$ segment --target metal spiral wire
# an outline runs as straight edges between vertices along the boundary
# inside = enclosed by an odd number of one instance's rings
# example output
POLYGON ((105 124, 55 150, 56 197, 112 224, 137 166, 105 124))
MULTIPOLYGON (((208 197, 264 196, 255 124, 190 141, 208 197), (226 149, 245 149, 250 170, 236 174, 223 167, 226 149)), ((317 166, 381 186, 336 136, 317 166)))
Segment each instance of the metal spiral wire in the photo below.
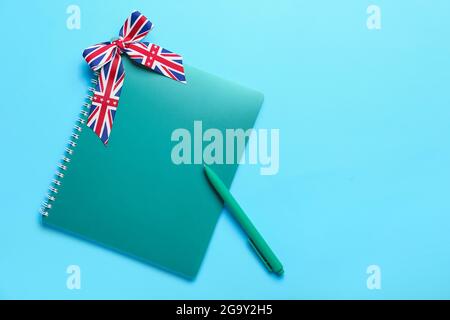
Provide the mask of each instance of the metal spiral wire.
MULTIPOLYGON (((83 108, 80 113, 77 123, 74 127, 69 141, 57 170, 50 186, 45 200, 42 204, 40 210, 41 215, 48 217, 49 211, 52 207, 54 201, 56 201, 59 188, 62 185, 65 174, 64 172, 68 169, 71 161, 71 157, 75 151, 77 145, 77 141, 84 127, 83 126, 87 121, 87 119, 91 105, 92 99, 92 95, 95 90, 92 86, 88 88, 90 94, 85 97, 86 100, 83 104, 83 108)), ((91 79, 91 84, 97 84, 97 79, 91 79)), ((98 72, 94 74, 98 77, 98 72)))

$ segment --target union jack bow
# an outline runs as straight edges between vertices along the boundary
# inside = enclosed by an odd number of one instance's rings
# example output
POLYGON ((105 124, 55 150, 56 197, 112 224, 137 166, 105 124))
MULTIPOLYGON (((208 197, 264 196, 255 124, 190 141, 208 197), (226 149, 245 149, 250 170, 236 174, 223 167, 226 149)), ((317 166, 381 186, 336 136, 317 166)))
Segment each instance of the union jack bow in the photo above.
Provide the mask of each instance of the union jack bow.
POLYGON ((138 42, 142 39, 151 31, 153 24, 143 15, 137 11, 133 11, 120 30, 118 39, 111 42, 104 42, 89 47, 83 51, 83 56, 91 69, 95 71, 100 70, 97 83, 92 100, 92 105, 87 122, 87 126, 91 128, 100 138, 105 145, 108 143, 109 138, 112 128, 115 115, 118 105, 125 74, 121 59, 121 54, 126 53, 130 59, 156 72, 180 82, 186 83, 186 80, 181 56, 152 43, 146 42, 138 42))

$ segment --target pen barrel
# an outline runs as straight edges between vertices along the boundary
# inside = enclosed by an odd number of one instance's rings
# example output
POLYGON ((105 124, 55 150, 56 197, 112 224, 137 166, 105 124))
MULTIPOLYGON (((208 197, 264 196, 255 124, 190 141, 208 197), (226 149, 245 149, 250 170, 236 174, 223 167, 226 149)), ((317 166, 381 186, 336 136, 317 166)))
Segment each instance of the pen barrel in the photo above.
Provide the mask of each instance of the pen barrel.
POLYGON ((281 263, 269 246, 250 220, 224 184, 214 171, 207 166, 204 166, 206 175, 216 191, 220 196, 224 202, 225 205, 247 235, 251 244, 259 256, 270 270, 271 271, 279 275, 283 274, 283 268, 281 263))
POLYGON ((273 272, 279 274, 283 273, 283 268, 281 263, 275 254, 269 246, 262 236, 255 227, 251 221, 237 202, 232 195, 228 192, 222 193, 222 197, 226 206, 228 207, 230 212, 233 216, 238 222, 250 240, 252 244, 258 252, 258 253, 265 261, 273 272))

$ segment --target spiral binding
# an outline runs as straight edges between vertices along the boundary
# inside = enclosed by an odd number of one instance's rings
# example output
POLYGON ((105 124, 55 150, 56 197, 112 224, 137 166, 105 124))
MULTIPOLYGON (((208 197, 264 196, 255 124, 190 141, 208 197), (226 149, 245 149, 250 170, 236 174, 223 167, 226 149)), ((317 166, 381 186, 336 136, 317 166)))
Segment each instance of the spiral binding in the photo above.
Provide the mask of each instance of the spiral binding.
MULTIPOLYGON (((40 214, 44 216, 48 216, 49 211, 52 207, 52 203, 56 200, 59 188, 62 184, 63 179, 65 175, 64 173, 67 169, 71 161, 71 157, 73 154, 77 145, 77 140, 79 139, 79 135, 83 129, 83 125, 87 122, 88 112, 91 106, 93 92, 96 90, 92 87, 88 87, 89 93, 85 98, 85 102, 83 103, 83 107, 77 120, 77 124, 74 125, 73 131, 70 139, 63 155, 62 160, 58 165, 58 169, 55 174, 55 176, 49 188, 49 192, 47 193, 45 201, 42 204, 40 210, 40 214)), ((91 83, 95 85, 97 84, 97 79, 91 79, 91 83)), ((95 73, 95 76, 98 76, 98 73, 95 73)))

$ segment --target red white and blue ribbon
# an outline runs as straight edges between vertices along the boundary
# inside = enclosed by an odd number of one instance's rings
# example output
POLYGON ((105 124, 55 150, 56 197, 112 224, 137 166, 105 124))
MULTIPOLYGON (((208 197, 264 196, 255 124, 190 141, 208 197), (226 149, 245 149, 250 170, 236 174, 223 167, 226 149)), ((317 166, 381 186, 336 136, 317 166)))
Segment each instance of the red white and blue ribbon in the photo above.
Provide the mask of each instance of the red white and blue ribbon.
POLYGON ((181 56, 152 43, 144 42, 140 42, 151 30, 153 25, 147 18, 138 11, 133 11, 120 30, 119 38, 111 42, 105 42, 89 47, 83 51, 83 56, 92 70, 96 71, 100 70, 97 83, 92 100, 92 104, 87 124, 100 138, 105 145, 108 143, 118 105, 125 74, 121 59, 121 54, 126 53, 130 59, 154 71, 172 79, 186 84, 186 80, 181 56))

